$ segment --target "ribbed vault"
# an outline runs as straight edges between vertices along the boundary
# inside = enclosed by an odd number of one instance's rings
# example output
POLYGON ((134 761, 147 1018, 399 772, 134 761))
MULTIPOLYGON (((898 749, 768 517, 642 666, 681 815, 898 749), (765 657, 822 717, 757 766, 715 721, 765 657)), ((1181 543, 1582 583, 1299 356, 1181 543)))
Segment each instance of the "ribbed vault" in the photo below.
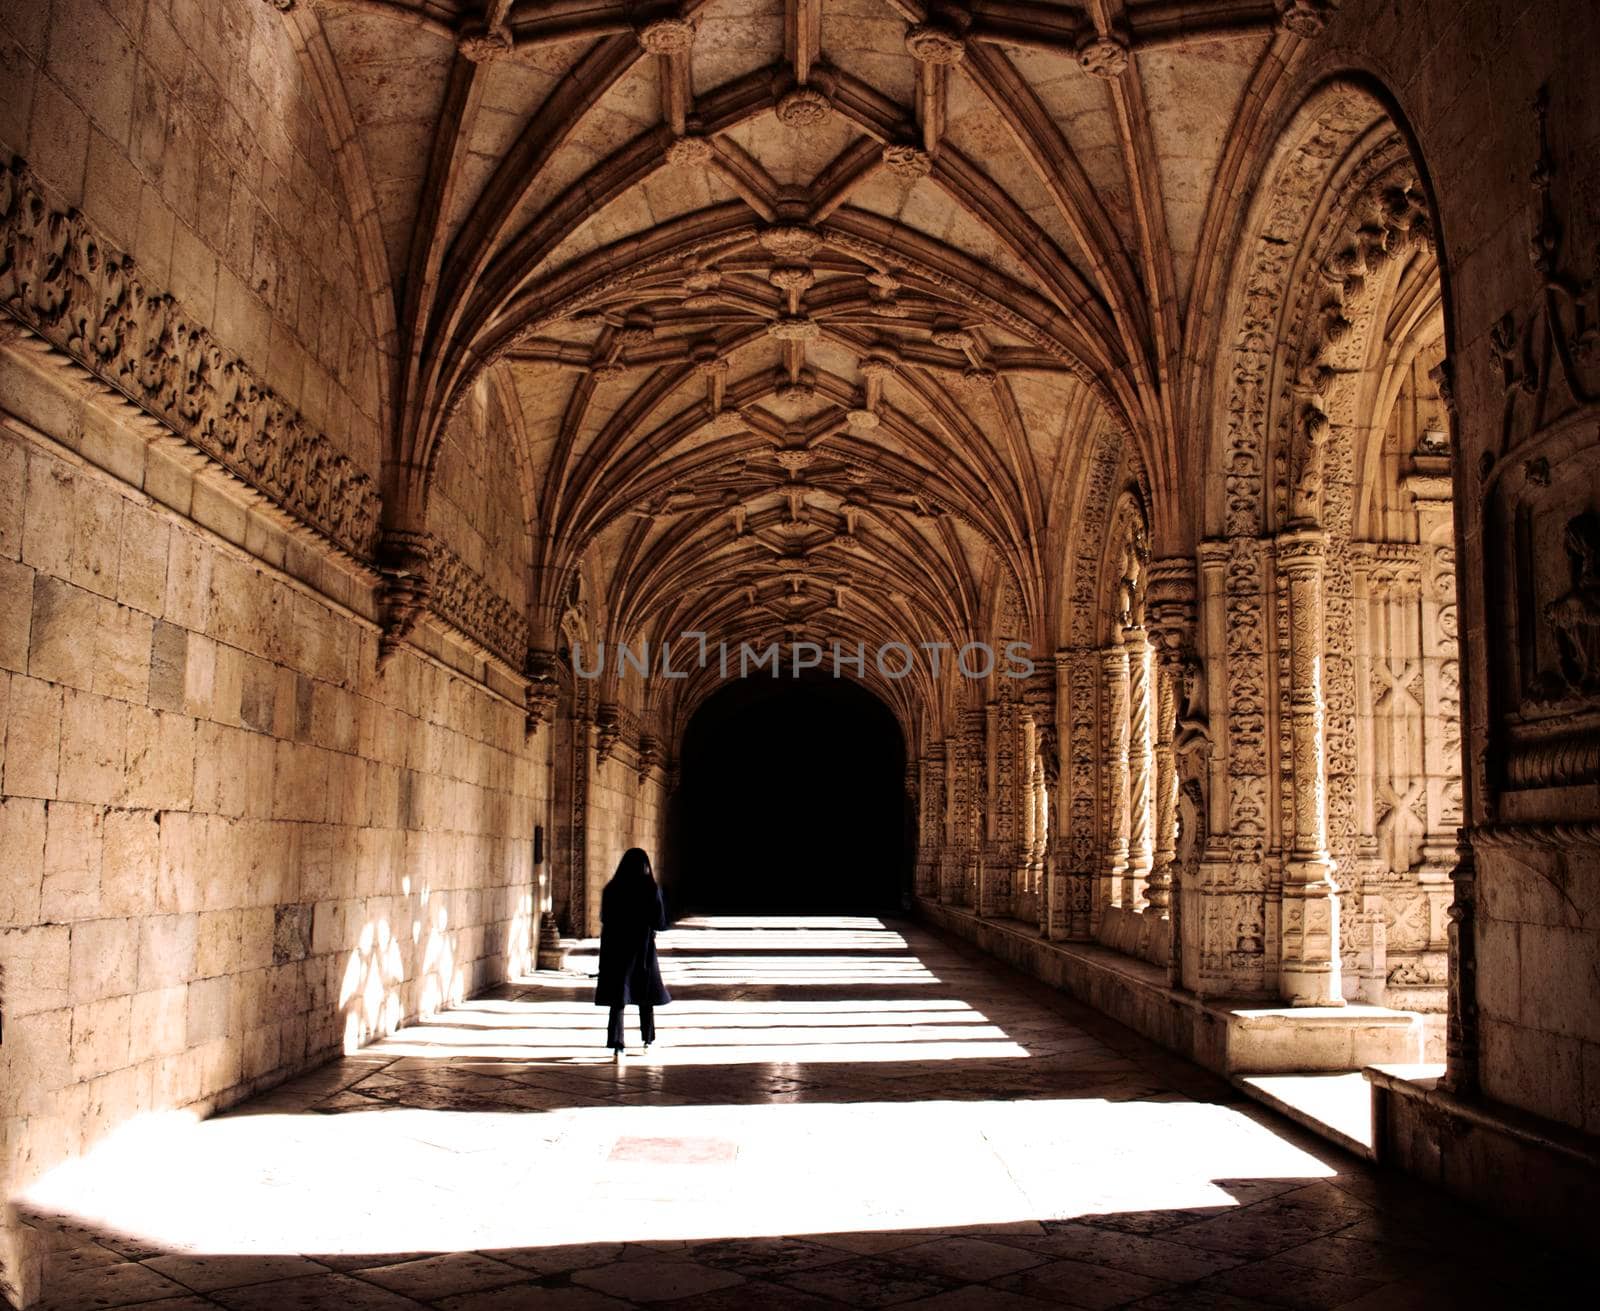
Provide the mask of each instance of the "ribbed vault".
MULTIPOLYGON (((1178 458, 1185 295, 1213 247, 1227 200, 1214 186, 1235 124, 1317 25, 1314 5, 1228 0, 1183 4, 900 3, 896 0, 700 0, 673 6, 578 0, 305 0, 284 5, 314 63, 330 120, 346 126, 346 169, 381 336, 391 323, 385 511, 392 533, 423 523, 441 436, 489 374, 512 409, 534 544, 527 602, 534 649, 554 651, 578 574, 588 579, 590 640, 655 642, 689 628, 737 641, 964 641, 981 635, 1000 595, 1019 637, 1048 645, 1062 627, 1049 557, 1069 549, 1067 515, 1100 432, 1115 433, 1141 479, 1168 482, 1178 458)), ((1149 506, 1157 538, 1181 532, 1184 509, 1160 496, 1149 506)), ((883 687, 908 723, 929 687, 883 687)))

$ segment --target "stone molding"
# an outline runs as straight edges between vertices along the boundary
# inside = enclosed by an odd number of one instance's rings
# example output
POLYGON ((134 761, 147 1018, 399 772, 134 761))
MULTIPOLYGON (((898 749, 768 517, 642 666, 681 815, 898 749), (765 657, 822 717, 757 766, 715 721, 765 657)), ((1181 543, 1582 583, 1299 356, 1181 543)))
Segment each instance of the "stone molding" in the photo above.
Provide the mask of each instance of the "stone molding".
POLYGON ((437 616, 520 673, 526 665, 530 643, 530 625, 513 603, 493 590, 481 576, 467 566, 456 553, 441 545, 435 548, 433 586, 428 608, 437 616))
POLYGON ((115 249, 75 210, 52 205, 24 161, 14 158, 0 168, 0 306, 100 380, 135 403, 195 449, 337 547, 363 561, 371 561, 377 544, 381 500, 375 483, 272 389, 240 358, 230 353, 172 297, 145 284, 132 257, 115 249))

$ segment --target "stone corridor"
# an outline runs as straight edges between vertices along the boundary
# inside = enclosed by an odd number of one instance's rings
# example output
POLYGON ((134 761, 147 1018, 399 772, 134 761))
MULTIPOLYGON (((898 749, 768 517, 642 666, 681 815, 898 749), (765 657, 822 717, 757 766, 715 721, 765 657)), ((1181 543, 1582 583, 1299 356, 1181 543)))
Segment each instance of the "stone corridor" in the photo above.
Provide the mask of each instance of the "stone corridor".
POLYGON ((171 1116, 136 1124, 34 1185, 23 1211, 52 1234, 42 1306, 296 1311, 300 1308, 603 1311, 656 1304, 699 1308, 1382 1307, 1537 1305, 1575 1275, 1555 1257, 1421 1188, 1314 1141, 1213 1078, 1066 998, 920 927, 863 917, 686 919, 661 940, 673 994, 657 1049, 615 1070, 601 1049, 601 1013, 590 1004, 592 941, 560 972, 524 977, 201 1124, 171 1116))

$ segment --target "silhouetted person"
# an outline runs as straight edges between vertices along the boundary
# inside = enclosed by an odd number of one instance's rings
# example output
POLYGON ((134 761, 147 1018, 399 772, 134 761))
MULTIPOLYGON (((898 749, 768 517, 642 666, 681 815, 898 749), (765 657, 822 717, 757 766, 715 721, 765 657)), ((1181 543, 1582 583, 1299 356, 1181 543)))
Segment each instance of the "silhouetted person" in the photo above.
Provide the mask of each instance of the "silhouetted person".
POLYGON ((638 1006, 641 1035, 646 1049, 655 1041, 654 1007, 670 1003, 671 997, 662 980, 655 944, 655 933, 667 927, 663 898, 645 850, 633 847, 624 853, 614 874, 602 892, 600 954, 595 1004, 610 1007, 607 1042, 618 1062, 624 1058, 624 1008, 630 1004, 638 1006))

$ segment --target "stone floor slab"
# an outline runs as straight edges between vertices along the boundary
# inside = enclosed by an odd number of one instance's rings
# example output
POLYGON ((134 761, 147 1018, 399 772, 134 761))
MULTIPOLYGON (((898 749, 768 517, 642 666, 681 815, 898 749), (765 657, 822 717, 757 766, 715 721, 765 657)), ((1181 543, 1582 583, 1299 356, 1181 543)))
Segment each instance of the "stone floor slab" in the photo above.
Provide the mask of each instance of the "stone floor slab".
POLYGON ((662 1039, 648 1059, 612 1067, 592 997, 593 946, 572 953, 572 972, 532 976, 400 1031, 372 1048, 205 1123, 97 1150, 44 1179, 22 1202, 25 1216, 48 1227, 47 1307, 166 1305, 166 1311, 400 1311, 611 1311, 660 1306, 721 1310, 896 1306, 1013 1311, 1042 1306, 1215 1308, 1452 1305, 1488 1290, 1511 1297, 1531 1267, 1542 1291, 1575 1273, 1533 1239, 1477 1217, 1414 1182, 1382 1174, 1093 1012, 965 947, 912 925, 787 921, 766 931, 714 920, 686 923, 661 937, 663 968, 677 1000, 659 1013, 662 1039))

